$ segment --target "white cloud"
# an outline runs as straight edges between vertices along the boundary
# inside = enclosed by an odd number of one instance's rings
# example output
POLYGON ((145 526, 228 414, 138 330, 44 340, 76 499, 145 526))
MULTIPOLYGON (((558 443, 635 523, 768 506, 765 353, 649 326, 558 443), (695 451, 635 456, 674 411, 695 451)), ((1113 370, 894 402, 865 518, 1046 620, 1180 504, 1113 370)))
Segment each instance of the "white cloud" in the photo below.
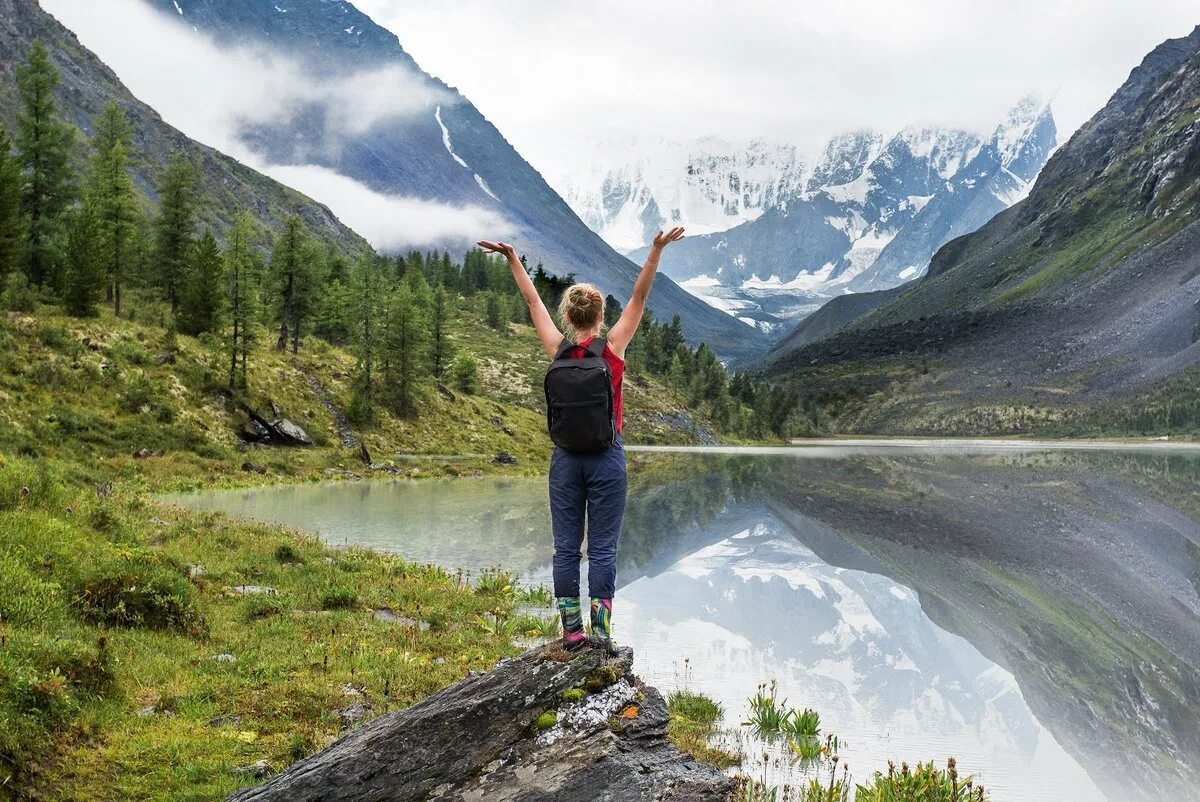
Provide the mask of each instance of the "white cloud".
POLYGON ((1013 102, 1030 91, 1052 98, 1064 138, 1102 105, 1148 51, 1166 38, 1186 35, 1200 20, 1198 0, 1003 0, 767 0, 745 3, 686 0, 608 0, 604 3, 549 3, 542 0, 358 0, 357 5, 395 33, 424 69, 459 87, 534 165, 552 177, 577 168, 593 140, 620 140, 632 133, 682 141, 709 134, 736 141, 759 137, 795 143, 808 150, 835 132, 861 126, 894 130, 910 123, 947 124, 988 132, 1013 102))
POLYGON ((239 140, 239 132, 248 124, 266 124, 285 119, 308 103, 326 106, 324 140, 308 144, 330 158, 343 136, 362 133, 383 120, 425 113, 432 115, 436 105, 458 102, 456 95, 435 89, 410 69, 397 65, 327 81, 315 76, 288 54, 236 47, 224 48, 176 19, 165 16, 141 0, 42 0, 42 6, 67 26, 117 74, 135 96, 154 107, 166 121, 200 142, 210 145, 326 204, 345 222, 382 250, 433 244, 455 237, 472 237, 480 230, 505 230, 499 214, 477 207, 456 207, 414 198, 383 194, 326 168, 305 164, 310 154, 294 151, 287 165, 271 164, 239 140))
POLYGON ((500 215, 491 210, 476 206, 458 207, 430 201, 379 193, 354 180, 326 168, 312 165, 275 165, 264 168, 268 175, 325 203, 345 222, 380 250, 391 251, 410 246, 440 245, 449 240, 476 237, 479 232, 505 232, 510 228, 500 215))

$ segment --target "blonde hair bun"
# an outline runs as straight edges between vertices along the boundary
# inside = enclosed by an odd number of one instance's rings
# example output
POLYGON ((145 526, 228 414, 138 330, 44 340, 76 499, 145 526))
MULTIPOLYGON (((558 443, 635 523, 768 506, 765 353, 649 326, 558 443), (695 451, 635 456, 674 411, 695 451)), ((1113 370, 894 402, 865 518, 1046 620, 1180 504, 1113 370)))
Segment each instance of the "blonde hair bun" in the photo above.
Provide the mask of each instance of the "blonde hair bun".
POLYGON ((577 342, 585 335, 598 328, 603 334, 604 298, 597 286, 589 283, 578 283, 571 286, 564 292, 559 307, 559 318, 566 337, 573 342, 577 342))

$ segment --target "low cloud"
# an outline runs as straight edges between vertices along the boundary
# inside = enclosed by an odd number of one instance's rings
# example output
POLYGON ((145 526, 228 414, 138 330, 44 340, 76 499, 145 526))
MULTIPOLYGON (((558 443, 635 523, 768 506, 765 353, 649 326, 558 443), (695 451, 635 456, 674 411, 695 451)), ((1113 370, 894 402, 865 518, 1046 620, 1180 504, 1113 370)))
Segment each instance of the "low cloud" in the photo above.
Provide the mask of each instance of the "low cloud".
POLYGON ((376 248, 385 251, 394 251, 408 246, 417 247, 439 246, 462 240, 504 236, 511 226, 493 210, 475 206, 459 207, 431 201, 379 193, 354 180, 326 168, 312 165, 266 166, 264 172, 276 179, 322 201, 344 222, 370 241, 376 248))
POLYGON ((335 160, 340 141, 363 133, 384 120, 432 113, 437 104, 457 103, 460 97, 430 84, 418 72, 400 64, 324 79, 285 53, 244 46, 223 47, 206 35, 139 0, 41 0, 42 6, 69 28, 116 73, 133 94, 156 109, 163 119, 196 140, 213 147, 329 206, 339 217, 379 249, 390 250, 476 237, 480 231, 502 231, 507 228, 500 214, 478 207, 461 207, 377 192, 328 168, 306 163, 335 160), (287 156, 288 165, 271 163, 241 140, 243 130, 284 122, 314 104, 324 107, 322 139, 307 142, 287 156))

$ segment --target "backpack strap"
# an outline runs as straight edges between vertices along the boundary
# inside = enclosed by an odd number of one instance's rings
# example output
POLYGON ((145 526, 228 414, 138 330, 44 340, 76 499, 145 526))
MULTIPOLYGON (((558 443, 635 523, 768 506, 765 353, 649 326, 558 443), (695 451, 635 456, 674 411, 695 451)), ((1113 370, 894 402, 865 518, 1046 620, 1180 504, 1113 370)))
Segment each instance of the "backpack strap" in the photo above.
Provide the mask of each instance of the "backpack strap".
MULTIPOLYGON (((606 338, 597 336, 591 340, 584 350, 594 357, 601 358, 607 344, 606 338)), ((568 351, 573 348, 580 347, 576 342, 564 337, 557 350, 554 357, 554 361, 564 358, 568 351)))
POLYGON ((559 346, 552 361, 556 361, 562 359, 570 349, 576 347, 576 343, 567 338, 564 337, 559 346))
POLYGON ((601 358, 607 345, 607 339, 602 337, 597 336, 589 343, 585 350, 587 350, 593 357, 601 358))

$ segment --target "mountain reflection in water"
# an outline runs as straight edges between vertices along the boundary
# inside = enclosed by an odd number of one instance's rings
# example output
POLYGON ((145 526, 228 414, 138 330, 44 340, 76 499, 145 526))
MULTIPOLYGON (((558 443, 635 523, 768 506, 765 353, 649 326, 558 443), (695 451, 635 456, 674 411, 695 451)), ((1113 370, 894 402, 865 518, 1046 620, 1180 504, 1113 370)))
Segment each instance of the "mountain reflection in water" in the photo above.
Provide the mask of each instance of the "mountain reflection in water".
MULTIPOLYGON (((724 702, 729 725, 737 725, 757 684, 775 677, 791 705, 819 709, 824 730, 838 734, 855 779, 862 781, 889 758, 911 762, 957 756, 961 770, 979 774, 997 800, 1197 800, 1200 764, 1200 457, 1123 451, 1050 452, 823 449, 780 455, 655 454, 634 456, 630 501, 619 557, 617 637, 636 648, 639 673, 665 690, 685 683, 724 702)), ((533 581, 548 582, 549 542, 544 479, 480 479, 422 483, 383 482, 204 492, 173 497, 183 504, 297 524, 339 543, 359 543, 458 569, 502 565, 533 581)))

